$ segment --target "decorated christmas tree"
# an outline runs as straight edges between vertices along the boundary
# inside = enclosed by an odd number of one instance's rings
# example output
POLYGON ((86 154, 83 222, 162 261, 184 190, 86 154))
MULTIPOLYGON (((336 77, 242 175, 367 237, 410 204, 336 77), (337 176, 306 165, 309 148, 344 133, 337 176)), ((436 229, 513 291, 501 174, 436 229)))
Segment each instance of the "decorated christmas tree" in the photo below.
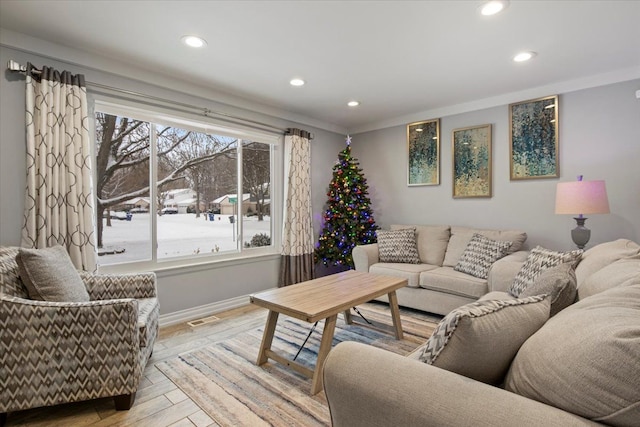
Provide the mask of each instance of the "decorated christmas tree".
POLYGON ((324 224, 315 251, 316 262, 321 262, 326 266, 347 266, 353 269, 353 262, 351 252, 355 245, 375 243, 377 227, 375 223, 368 195, 368 185, 357 160, 351 156, 351 137, 347 136, 345 149, 341 151, 333 168, 333 177, 327 192, 328 199, 323 219, 324 224))

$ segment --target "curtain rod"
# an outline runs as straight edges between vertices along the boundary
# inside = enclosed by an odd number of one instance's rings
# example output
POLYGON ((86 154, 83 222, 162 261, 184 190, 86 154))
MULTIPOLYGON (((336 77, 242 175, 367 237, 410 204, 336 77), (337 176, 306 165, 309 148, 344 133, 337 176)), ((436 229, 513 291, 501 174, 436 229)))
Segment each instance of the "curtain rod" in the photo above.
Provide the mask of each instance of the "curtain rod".
MULTIPOLYGON (((110 86, 92 82, 86 81, 87 86, 111 91, 161 102, 179 106, 191 109, 200 110, 202 115, 206 117, 210 117, 214 115, 223 120, 260 129, 267 128, 278 133, 286 134, 287 130, 283 129, 264 123, 236 116, 202 107, 154 96, 110 86)), ((7 69, 13 72, 26 73, 28 67, 12 60, 8 60, 7 69)), ((34 69, 34 73, 41 73, 42 70, 34 69)), ((312 133, 310 139, 314 139, 312 133)))

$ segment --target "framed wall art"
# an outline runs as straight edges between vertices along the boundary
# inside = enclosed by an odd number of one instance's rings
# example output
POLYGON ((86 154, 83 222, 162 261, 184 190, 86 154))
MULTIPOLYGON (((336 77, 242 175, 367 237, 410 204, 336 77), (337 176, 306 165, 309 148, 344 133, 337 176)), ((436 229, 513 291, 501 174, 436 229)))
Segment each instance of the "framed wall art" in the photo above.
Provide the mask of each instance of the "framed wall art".
POLYGON ((509 108, 510 124, 510 180, 545 178, 559 178, 559 151, 558 128, 559 119, 558 106, 558 95, 510 104, 509 108))
POLYGON ((453 129, 452 145, 453 161, 453 198, 481 197, 492 197, 492 129, 491 124, 453 129))
POLYGON ((439 185, 440 177, 440 119, 435 119, 426 121, 418 122, 407 125, 408 175, 407 186, 430 185, 439 185))

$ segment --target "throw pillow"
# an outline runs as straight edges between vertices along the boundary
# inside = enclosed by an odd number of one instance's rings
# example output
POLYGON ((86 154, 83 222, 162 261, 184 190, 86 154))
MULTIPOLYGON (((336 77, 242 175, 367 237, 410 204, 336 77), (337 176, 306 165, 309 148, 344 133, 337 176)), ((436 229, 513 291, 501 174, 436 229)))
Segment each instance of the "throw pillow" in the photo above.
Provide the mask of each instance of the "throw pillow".
POLYGON ((488 272, 494 262, 503 257, 507 254, 512 244, 512 241, 499 241, 493 240, 479 234, 475 233, 460 258, 454 269, 454 270, 466 273, 479 278, 486 279, 488 275, 488 272))
POLYGON ((567 252, 559 252, 543 248, 537 245, 529 254, 523 265, 516 275, 508 292, 515 297, 519 297, 526 287, 532 284, 539 275, 545 270, 549 268, 554 267, 562 263, 570 263, 573 265, 578 263, 583 252, 581 249, 567 252))
POLYGON ((56 302, 85 302, 90 300, 85 285, 71 261, 66 249, 61 246, 55 246, 50 248, 40 249, 20 249, 16 259, 19 268, 20 276, 29 293, 30 299, 56 302))
POLYGON ((420 264, 420 259, 418 253, 414 228, 409 229, 393 230, 377 230, 377 238, 379 253, 379 262, 390 262, 403 263, 420 264))
POLYGON ((573 265, 569 263, 564 263, 554 267, 550 268, 542 272, 531 285, 526 287, 519 297, 525 297, 546 294, 550 296, 550 317, 553 317, 557 313, 575 302, 577 294, 576 283, 576 275, 573 265))
POLYGON ((442 319, 425 345, 419 358, 423 362, 490 384, 499 384, 503 379, 512 361, 521 345, 545 323, 549 316, 549 301, 546 296, 542 295, 522 299, 477 301, 455 309, 442 319))
POLYGON ((613 288, 575 303, 551 319, 538 331, 524 343, 514 360, 505 379, 505 386, 507 390, 609 426, 637 426, 640 419, 640 371, 638 365, 640 351, 640 284, 613 288))

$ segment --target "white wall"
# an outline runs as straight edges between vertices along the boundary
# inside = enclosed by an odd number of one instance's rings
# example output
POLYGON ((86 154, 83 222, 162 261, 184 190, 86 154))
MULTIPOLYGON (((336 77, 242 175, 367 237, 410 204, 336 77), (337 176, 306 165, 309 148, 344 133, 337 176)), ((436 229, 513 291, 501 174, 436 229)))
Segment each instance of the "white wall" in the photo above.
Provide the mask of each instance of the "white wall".
MULTIPOLYGON (((126 77, 97 70, 101 64, 88 55, 84 55, 82 65, 77 65, 78 54, 74 65, 55 58, 56 52, 52 50, 45 56, 0 45, 0 63, 3 67, 11 59, 23 64, 31 62, 38 66, 47 65, 63 70, 84 74, 89 81, 200 106, 269 124, 280 128, 295 127, 311 131, 315 136, 312 145, 312 197, 315 233, 319 233, 320 218, 326 198, 326 189, 331 179, 332 167, 344 142, 344 135, 333 132, 216 102, 214 98, 203 98, 172 90, 170 84, 163 87, 142 82, 142 78, 160 81, 164 76, 155 76, 149 72, 131 73, 126 77)), ((158 272, 158 284, 162 315, 230 299, 277 286, 280 265, 278 256, 269 256, 256 260, 227 264, 216 264, 158 272)), ((4 70, 0 82, 0 245, 19 245, 24 202, 25 174, 25 92, 24 77, 4 70)), ((185 83, 175 79, 177 88, 185 83)), ((66 54, 66 49, 60 49, 61 55, 66 54)), ((199 93, 209 93, 205 87, 199 93)))
MULTIPOLYGON (((441 117, 441 177, 439 186, 407 187, 407 173, 406 126, 399 126, 357 134, 353 138, 353 155, 359 158, 370 187, 370 194, 377 224, 385 228, 394 223, 425 224, 447 224, 491 228, 518 228, 528 232, 528 247, 540 245, 555 249, 570 249, 573 245, 569 231, 576 226, 571 216, 554 214, 556 182, 575 180, 577 175, 582 174, 585 180, 605 179, 612 214, 590 216, 585 225, 592 230, 591 240, 587 246, 617 238, 627 238, 640 243, 640 100, 635 98, 635 91, 640 89, 640 79, 561 94, 559 104, 560 178, 514 181, 509 180, 509 145, 508 105, 474 111, 462 114, 441 117), (493 137, 493 197, 485 199, 452 199, 452 130, 457 128, 492 123, 493 137)), ((436 117, 424 117, 424 121, 436 117)))

